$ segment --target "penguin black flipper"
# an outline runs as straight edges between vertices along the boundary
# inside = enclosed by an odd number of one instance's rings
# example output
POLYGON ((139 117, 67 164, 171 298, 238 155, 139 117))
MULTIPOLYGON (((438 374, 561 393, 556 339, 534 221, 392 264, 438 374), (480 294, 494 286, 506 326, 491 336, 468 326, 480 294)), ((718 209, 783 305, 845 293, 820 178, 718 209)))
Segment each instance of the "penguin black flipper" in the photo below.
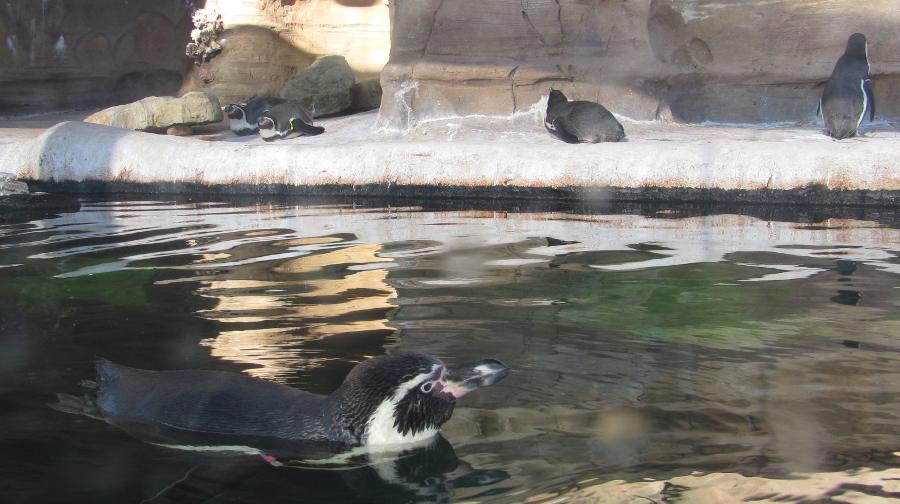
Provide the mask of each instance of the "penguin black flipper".
POLYGON ((308 136, 313 136, 318 135, 324 133, 325 129, 322 127, 310 125, 305 122, 300 118, 291 118, 289 122, 291 130, 302 134, 308 136))
POLYGON ((569 125, 568 125, 565 117, 557 117, 551 122, 552 128, 548 126, 547 129, 556 137, 568 143, 573 144, 581 143, 580 142, 579 138, 569 132, 569 125))
POLYGON ((866 97, 866 101, 869 108, 869 120, 870 122, 874 121, 875 111, 875 99, 874 94, 871 83, 871 79, 865 79, 863 82, 863 89, 866 97))

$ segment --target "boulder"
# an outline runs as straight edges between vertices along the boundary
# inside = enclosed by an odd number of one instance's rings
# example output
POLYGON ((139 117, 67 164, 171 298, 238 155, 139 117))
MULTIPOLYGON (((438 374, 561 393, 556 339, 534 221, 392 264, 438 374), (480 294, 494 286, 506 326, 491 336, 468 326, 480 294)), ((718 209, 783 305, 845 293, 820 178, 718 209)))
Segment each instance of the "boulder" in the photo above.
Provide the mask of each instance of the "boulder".
POLYGON ((352 90, 355 80, 354 75, 344 56, 332 55, 318 58, 308 67, 298 72, 286 82, 280 93, 281 97, 291 101, 300 103, 310 110, 315 117, 338 113, 349 109, 352 104, 352 90))
POLYGON ((8 173, 0 172, 0 197, 2 197, 20 194, 28 194, 29 190, 28 185, 24 182, 17 180, 15 175, 8 173))
POLYGON ((366 111, 376 109, 380 107, 382 96, 382 90, 379 79, 369 79, 355 84, 352 89, 352 110, 357 111, 366 111))
POLYGON ((191 127, 186 125, 178 125, 170 127, 166 130, 166 135, 179 136, 189 136, 193 134, 193 131, 191 127))
POLYGON ((161 132, 172 126, 181 125, 193 126, 217 122, 223 120, 223 114, 218 99, 213 95, 202 92, 190 92, 181 97, 149 97, 129 104, 117 106, 102 110, 86 118, 85 122, 142 131, 161 132))

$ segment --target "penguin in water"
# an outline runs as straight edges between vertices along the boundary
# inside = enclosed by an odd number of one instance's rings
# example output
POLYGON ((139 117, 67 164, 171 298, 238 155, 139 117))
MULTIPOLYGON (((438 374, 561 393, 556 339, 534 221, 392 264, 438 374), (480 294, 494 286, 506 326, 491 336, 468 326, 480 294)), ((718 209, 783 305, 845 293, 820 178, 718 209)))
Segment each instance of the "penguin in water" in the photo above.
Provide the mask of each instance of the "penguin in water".
POLYGON ((336 390, 327 396, 316 395, 270 381, 230 372, 196 370, 154 371, 126 367, 104 360, 96 361, 97 379, 95 396, 79 404, 79 398, 62 394, 56 409, 100 418, 129 431, 137 424, 145 431, 179 431, 194 436, 205 434, 218 441, 235 437, 366 447, 422 442, 433 437, 451 416, 457 399, 478 387, 491 385, 503 379, 510 370, 497 360, 488 359, 451 368, 438 359, 422 353, 395 353, 370 359, 355 366, 336 390))
POLYGON ((567 97, 559 90, 551 89, 549 95, 547 109, 544 123, 546 128, 551 134, 568 143, 583 143, 616 142, 621 140, 626 136, 623 127, 607 109, 598 103, 586 101, 568 101, 567 97))
POLYGON ((263 113, 258 120, 258 127, 260 136, 267 141, 283 138, 296 134, 303 136, 312 136, 321 134, 325 131, 323 127, 313 126, 312 115, 301 105, 294 103, 282 103, 263 113))
POLYGON ((859 33, 855 33, 849 37, 844 54, 839 58, 820 98, 819 110, 824 120, 826 134, 838 140, 855 136, 868 108, 870 122, 875 118, 875 101, 869 74, 869 64, 867 56, 867 44, 865 36, 859 33))
POLYGON ((255 97, 244 103, 235 103, 227 105, 221 109, 229 119, 229 128, 237 135, 248 135, 258 131, 258 126, 257 121, 261 114, 277 105, 285 102, 285 100, 280 98, 262 97, 255 97))

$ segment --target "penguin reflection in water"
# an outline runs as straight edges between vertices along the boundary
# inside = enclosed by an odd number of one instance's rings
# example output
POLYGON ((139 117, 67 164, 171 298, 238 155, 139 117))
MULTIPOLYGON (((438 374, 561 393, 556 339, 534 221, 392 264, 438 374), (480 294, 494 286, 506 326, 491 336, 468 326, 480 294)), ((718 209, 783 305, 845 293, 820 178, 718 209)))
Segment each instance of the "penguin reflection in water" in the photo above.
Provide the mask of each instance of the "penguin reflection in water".
POLYGON ((548 100, 548 104, 545 117, 545 127, 551 134, 568 143, 584 143, 617 142, 625 138, 625 133, 623 127, 607 109, 598 103, 586 101, 569 101, 565 95, 559 90, 551 89, 548 100))
POLYGON ((256 133, 258 129, 257 121, 262 114, 277 105, 285 102, 285 100, 280 98, 266 97, 256 97, 251 99, 244 103, 233 103, 221 108, 229 120, 229 128, 236 134, 241 136, 256 133))
MULTIPOLYGON (((271 502, 340 502, 350 504, 380 502, 451 502, 452 493, 467 487, 469 495, 478 495, 478 488, 491 486, 508 479, 510 475, 501 469, 479 469, 458 458, 452 446, 441 435, 428 442, 405 447, 389 453, 367 453, 341 462, 291 461, 276 467, 260 458, 248 455, 222 454, 209 455, 199 464, 194 466, 183 476, 183 468, 173 469, 173 483, 155 491, 156 495, 142 502, 146 504, 199 504, 218 497, 224 502, 256 502, 262 494, 271 502)), ((485 488, 482 493, 491 493, 495 488, 485 488)))
POLYGON ((312 114, 301 105, 296 103, 282 103, 263 113, 258 120, 258 128, 260 136, 267 141, 286 138, 293 135, 308 136, 318 135, 326 131, 321 127, 313 126, 312 114))
POLYGON ((871 85, 866 38, 863 34, 857 33, 850 36, 844 53, 838 60, 830 78, 827 82, 820 100, 819 110, 824 120, 826 134, 838 140, 855 136, 867 109, 869 113, 869 120, 873 121, 875 113, 875 100, 871 85))

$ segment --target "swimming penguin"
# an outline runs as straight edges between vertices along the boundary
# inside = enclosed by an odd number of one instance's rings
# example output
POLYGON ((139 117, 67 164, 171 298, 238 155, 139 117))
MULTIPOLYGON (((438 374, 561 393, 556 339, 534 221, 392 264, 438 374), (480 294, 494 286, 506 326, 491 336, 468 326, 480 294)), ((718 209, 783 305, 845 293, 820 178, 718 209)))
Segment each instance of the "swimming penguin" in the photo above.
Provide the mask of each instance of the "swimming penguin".
POLYGON ((222 108, 223 111, 229 119, 229 127, 236 135, 246 135, 254 133, 258 131, 258 119, 262 113, 285 101, 283 98, 260 97, 250 99, 247 103, 229 104, 222 108))
POLYGON ((497 360, 488 359, 451 369, 438 359, 422 353, 395 353, 370 359, 355 366, 336 390, 327 396, 313 394, 267 380, 229 372, 196 370, 154 371, 126 367, 104 360, 96 361, 98 381, 92 403, 94 414, 81 407, 65 407, 62 396, 60 410, 99 417, 114 425, 148 425, 155 429, 208 433, 211 437, 227 435, 319 443, 374 446, 419 442, 433 437, 451 416, 457 399, 476 388, 495 384, 508 374, 508 369, 497 360))
POLYGON ((265 113, 258 119, 259 135, 268 142, 278 138, 285 138, 293 134, 311 136, 318 135, 324 132, 324 128, 312 125, 312 115, 302 106, 295 103, 281 103, 265 113))
POLYGON ((623 127, 607 109, 598 103, 583 101, 568 101, 567 97, 560 91, 551 88, 545 118, 545 127, 551 134, 568 143, 583 143, 616 142, 621 140, 626 136, 623 127))
POLYGON ((855 32, 848 40, 844 54, 839 58, 820 98, 819 110, 824 120, 826 133, 837 140, 855 136, 867 108, 869 111, 869 120, 873 121, 875 113, 875 102, 869 75, 869 63, 867 57, 867 44, 865 36, 855 32))

